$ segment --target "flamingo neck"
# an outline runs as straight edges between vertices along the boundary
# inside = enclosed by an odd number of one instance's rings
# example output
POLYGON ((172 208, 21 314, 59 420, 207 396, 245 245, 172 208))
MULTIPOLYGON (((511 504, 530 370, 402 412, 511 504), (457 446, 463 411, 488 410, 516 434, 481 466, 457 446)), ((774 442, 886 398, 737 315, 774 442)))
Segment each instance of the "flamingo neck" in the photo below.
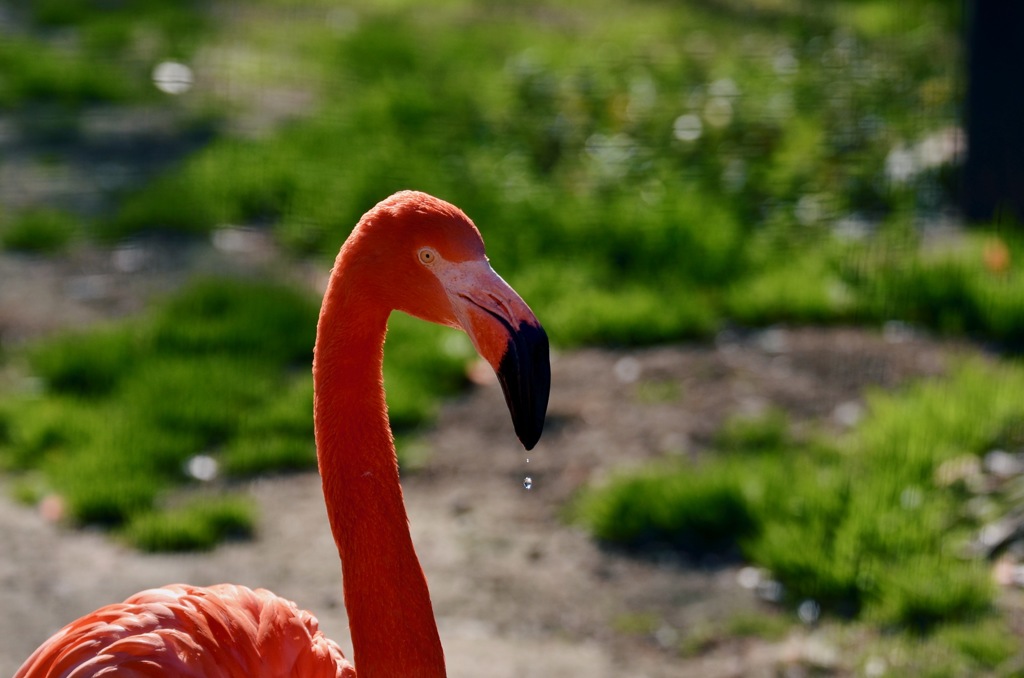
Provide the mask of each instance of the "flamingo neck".
POLYGON ((394 444, 387 416, 382 374, 384 342, 388 311, 354 303, 337 269, 326 294, 319 322, 314 357, 314 415, 318 460, 329 520, 342 563, 345 604, 348 614, 356 669, 360 678, 445 677, 444 660, 425 577, 414 550, 400 484, 394 444))

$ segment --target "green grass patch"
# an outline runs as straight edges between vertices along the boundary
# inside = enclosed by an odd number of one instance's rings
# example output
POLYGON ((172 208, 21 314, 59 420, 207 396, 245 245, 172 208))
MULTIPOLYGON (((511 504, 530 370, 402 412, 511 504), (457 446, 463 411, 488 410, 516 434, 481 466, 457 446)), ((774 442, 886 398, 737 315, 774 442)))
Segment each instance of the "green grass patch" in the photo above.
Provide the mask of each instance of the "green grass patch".
POLYGON ((607 486, 586 491, 575 506, 575 514, 598 538, 616 543, 642 544, 651 540, 678 545, 687 549, 737 547, 750 560, 768 569, 784 586, 789 600, 816 599, 827 613, 860 616, 881 625, 923 632, 981 618, 991 612, 993 588, 986 565, 961 556, 968 537, 980 526, 964 510, 956 489, 938 486, 934 474, 943 461, 967 454, 983 454, 1020 422, 1024 370, 1015 364, 997 366, 970 360, 946 378, 924 381, 900 393, 873 393, 869 399, 870 415, 857 429, 836 444, 790 441, 779 416, 729 421, 716 440, 717 451, 696 465, 675 463, 613 479, 607 486))
POLYGON ((145 513, 136 516, 122 529, 121 534, 130 543, 143 551, 156 552, 179 551, 198 551, 211 549, 226 538, 242 538, 251 536, 254 530, 255 517, 252 503, 243 498, 222 496, 215 499, 206 498, 195 500, 188 504, 161 512, 145 513))
POLYGON ((25 21, 24 30, 0 42, 0 103, 16 110, 33 105, 57 105, 71 110, 93 104, 153 100, 158 93, 151 83, 151 71, 160 60, 189 58, 207 33, 208 21, 198 2, 171 0, 136 0, 132 2, 108 2, 101 0, 41 0, 30 3, 15 15, 19 21, 25 21))
POLYGON ((993 619, 986 619, 974 624, 955 624, 947 626, 936 634, 936 643, 952 649, 972 661, 975 665, 987 670, 995 670, 1004 665, 1019 652, 1019 639, 1003 624, 993 619))
POLYGON ((109 63, 91 62, 81 59, 75 53, 67 53, 40 41, 24 38, 6 36, 0 44, 0 71, 6 75, 0 82, 0 102, 6 107, 42 102, 56 103, 74 107, 90 103, 126 101, 138 91, 127 84, 118 70, 109 63))
POLYGON ((152 344, 157 352, 173 355, 229 355, 237 359, 247 359, 262 363, 269 367, 301 367, 304 371, 311 362, 319 304, 315 299, 283 285, 266 285, 240 280, 212 279, 195 283, 153 311, 149 331, 152 344))
POLYGON ((777 323, 809 324, 836 323, 855 316, 857 296, 843 280, 830 259, 819 252, 812 251, 798 255, 796 260, 784 265, 780 262, 774 262, 769 266, 736 281, 725 288, 723 310, 727 318, 748 326, 762 326, 777 323))
POLYGON ((785 449, 790 445, 789 422, 785 413, 777 409, 770 409, 762 413, 754 415, 734 416, 727 419, 717 433, 714 442, 716 448, 733 452, 771 452, 785 449))
MULTIPOLYGON (((204 503, 192 509, 161 510, 163 498, 176 487, 196 485, 185 469, 191 457, 209 454, 227 479, 316 467, 312 420, 312 383, 310 368, 318 310, 315 299, 282 285, 231 280, 202 280, 194 283, 139 318, 107 327, 57 337, 27 349, 28 364, 43 383, 42 394, 6 397, 0 404, 0 467, 27 478, 23 498, 35 500, 51 492, 62 496, 72 523, 104 525, 121 531, 127 540, 145 549, 207 548, 228 533, 205 515, 220 515, 204 503)), ((432 420, 440 396, 454 392, 465 384, 464 369, 474 350, 465 335, 397 314, 391 319, 385 368, 390 413, 397 433, 410 433, 432 420)))
POLYGON ((660 544, 668 545, 692 554, 727 551, 756 531, 755 516, 744 495, 728 475, 727 469, 703 469, 698 472, 682 473, 673 468, 656 467, 644 473, 618 479, 600 492, 585 495, 574 509, 599 539, 634 547, 644 547, 660 544))
POLYGON ((990 615, 970 622, 947 624, 928 635, 867 632, 863 629, 855 630, 844 643, 853 655, 861 655, 860 665, 865 665, 869 659, 876 662, 881 658, 887 666, 886 675, 906 675, 951 678, 968 675, 987 676, 1019 676, 1015 657, 1019 650, 1019 639, 1006 620, 990 615))
POLYGON ((875 318, 897 317, 953 336, 964 335, 990 339, 1018 348, 1024 344, 1024 277, 1016 264, 1024 255, 1024 244, 1017 235, 1004 228, 991 231, 981 230, 934 244, 920 245, 915 240, 883 240, 865 249, 854 252, 841 271, 856 292, 863 317, 875 318), (1006 267, 993 266, 988 251, 994 247, 1005 250, 1006 267))
POLYGON ((45 254, 53 254, 66 249, 80 230, 77 218, 70 214, 59 210, 40 208, 17 213, 0 225, 0 245, 9 250, 45 254))
MULTIPOLYGON (((0 449, 3 466, 15 470, 41 469, 49 489, 63 496, 72 522, 122 526, 154 511, 161 496, 174 487, 191 481, 184 470, 187 460, 198 453, 217 454, 244 435, 255 437, 245 422, 260 420, 279 422, 287 419, 281 400, 298 390, 311 388, 308 377, 317 312, 316 302, 307 296, 275 284, 201 280, 138 319, 97 330, 58 337, 29 350, 29 363, 44 385, 43 394, 7 399, 4 403, 5 434, 0 449)), ((279 437, 296 439, 295 445, 312 445, 311 424, 276 427, 279 437)), ((129 537, 169 529, 153 517, 145 528, 128 530, 129 537)), ((311 406, 304 415, 311 420, 311 406)), ((181 518, 166 524, 179 525, 181 518)))
MULTIPOLYGON (((259 138, 220 137, 124 200, 96 230, 112 240, 148 229, 203 234, 221 223, 269 223, 281 242, 294 250, 332 257, 359 215, 391 191, 416 186, 462 206, 480 224, 497 267, 532 300, 558 344, 649 344, 711 335, 725 319, 756 325, 777 322, 881 322, 896 317, 951 331, 1017 336, 1012 312, 1024 286, 1013 279, 1004 290, 964 284, 970 317, 948 319, 951 293, 939 291, 899 307, 885 301, 892 285, 918 285, 877 262, 857 268, 865 246, 834 240, 831 227, 840 217, 865 215, 869 224, 909 223, 921 195, 934 193, 949 165, 928 168, 903 183, 888 180, 885 167, 891 150, 955 123, 959 35, 937 3, 916 2, 900 16, 915 27, 915 40, 901 40, 892 31, 895 15, 875 3, 776 3, 751 16, 727 2, 710 11, 704 3, 688 3, 683 13, 661 5, 597 1, 557 6, 558 21, 542 21, 532 11, 454 1, 429 10, 404 1, 384 7, 358 3, 335 25, 308 17, 287 14, 302 49, 274 32, 282 8, 266 1, 240 19, 249 38, 280 60, 282 81, 289 74, 316 95, 319 105, 259 138), (700 135, 690 140, 679 122, 686 114, 701 121, 700 135)), ((905 252, 916 262, 916 245, 905 252)))
MULTIPOLYGON (((18 147, 5 149, 4 171, 23 177, 27 188, 0 221, 0 248, 48 255, 62 252, 83 238, 101 237, 108 230, 106 217, 127 187, 148 181, 156 168, 197 145, 220 114, 195 97, 170 97, 153 85, 154 68, 166 60, 190 61, 202 41, 209 36, 208 7, 192 0, 36 0, 26 3, 4 3, 4 35, 0 43, 0 107, 3 111, 3 136, 18 147)), ((188 201, 178 200, 168 214, 187 209, 188 201)))
POLYGON ((134 0, 130 2, 110 2, 106 0, 37 0, 29 5, 29 21, 37 28, 45 30, 70 29, 77 32, 83 45, 90 54, 121 55, 130 48, 138 45, 140 31, 145 31, 150 42, 149 48, 158 50, 168 57, 182 58, 193 48, 206 24, 205 18, 200 11, 201 3, 190 0, 134 0))
MULTIPOLYGON (((314 1, 302 12, 265 0, 222 25, 211 22, 198 4, 156 0, 113 6, 91 0, 45 0, 26 15, 38 31, 70 30, 87 56, 81 77, 40 51, 11 42, 11 72, 28 81, 33 67, 46 70, 37 80, 67 89, 69 99, 115 99, 114 92, 89 94, 94 64, 132 68, 121 56, 143 48, 155 58, 185 58, 201 45, 228 58, 241 89, 298 86, 318 103, 257 137, 225 133, 121 198, 90 230, 109 242, 146 230, 202 235, 223 223, 268 223, 282 243, 297 252, 332 256, 362 212, 395 189, 414 187, 433 192, 464 207, 481 225, 497 268, 531 299, 558 344, 649 344, 710 336, 725 320, 743 324, 877 322, 898 318, 946 332, 1020 343, 1024 278, 985 271, 971 244, 950 256, 935 257, 917 242, 893 243, 886 231, 908 232, 918 204, 946 188, 950 163, 925 168, 907 180, 893 181, 885 174, 890 153, 956 123, 959 37, 954 11, 941 2, 914 2, 896 14, 878 2, 774 3, 750 15, 732 3, 686 3, 685 13, 654 3, 638 5, 605 0, 557 5, 551 22, 528 10, 452 1, 428 10, 413 3, 358 3, 341 13, 314 1), (865 243, 835 240, 832 225, 845 216, 882 232, 865 243), (242 41, 275 69, 258 68, 238 49, 242 41), (685 119, 700 121, 700 135, 687 137, 685 119), (901 20, 914 28, 912 41, 895 30, 901 20)), ((62 95, 10 78, 12 102, 43 92, 49 100, 62 95)), ((148 80, 149 73, 96 75, 98 83, 114 86, 148 80)))
POLYGON ((312 376, 308 375, 296 378, 284 389, 271 398, 262 409, 251 416, 244 416, 239 424, 238 433, 224 448, 220 456, 220 461, 228 475, 239 477, 254 476, 262 473, 295 471, 315 467, 316 461, 312 413, 313 409, 313 393, 312 376))
POLYGON ((29 351, 29 361, 35 375, 42 379, 51 392, 82 396, 104 395, 114 389, 125 374, 134 368, 140 353, 144 351, 143 338, 135 328, 120 326, 94 329, 90 331, 63 335, 44 343, 32 347, 29 351))

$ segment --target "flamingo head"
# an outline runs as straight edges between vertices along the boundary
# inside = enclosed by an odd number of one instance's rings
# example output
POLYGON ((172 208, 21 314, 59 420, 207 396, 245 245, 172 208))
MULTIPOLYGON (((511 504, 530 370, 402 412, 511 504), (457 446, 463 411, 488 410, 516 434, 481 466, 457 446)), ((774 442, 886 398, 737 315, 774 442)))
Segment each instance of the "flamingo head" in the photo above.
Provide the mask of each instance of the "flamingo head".
POLYGON ((490 266, 479 231, 470 219, 455 206, 421 192, 402 191, 379 203, 361 220, 340 255, 349 259, 346 265, 371 273, 362 279, 374 281, 371 293, 390 309, 399 310, 419 318, 465 331, 479 354, 492 366, 502 387, 517 435, 526 449, 532 449, 542 434, 550 387, 549 343, 544 329, 523 299, 490 266))

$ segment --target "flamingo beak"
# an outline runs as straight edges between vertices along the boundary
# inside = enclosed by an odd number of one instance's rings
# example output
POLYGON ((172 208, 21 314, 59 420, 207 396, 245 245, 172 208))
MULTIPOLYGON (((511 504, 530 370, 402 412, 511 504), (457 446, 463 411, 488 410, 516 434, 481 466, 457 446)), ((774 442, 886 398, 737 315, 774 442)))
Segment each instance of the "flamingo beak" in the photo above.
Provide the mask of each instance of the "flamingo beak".
POLYGON ((510 332, 506 350, 495 371, 501 385, 517 436, 527 450, 532 449, 540 439, 545 421, 550 385, 549 342, 544 330, 534 317, 533 322, 523 321, 510 332))
POLYGON ((540 440, 545 420, 550 388, 549 342, 546 333, 528 306, 516 292, 484 262, 482 266, 462 270, 448 280, 446 286, 453 308, 461 326, 468 334, 479 354, 491 364, 501 385, 517 436, 528 451, 540 440))

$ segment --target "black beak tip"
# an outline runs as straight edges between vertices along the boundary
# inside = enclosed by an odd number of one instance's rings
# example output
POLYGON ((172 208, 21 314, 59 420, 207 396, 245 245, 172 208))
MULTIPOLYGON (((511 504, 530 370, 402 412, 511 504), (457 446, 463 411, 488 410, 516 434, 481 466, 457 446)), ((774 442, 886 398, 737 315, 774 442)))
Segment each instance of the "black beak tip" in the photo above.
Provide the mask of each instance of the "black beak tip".
POLYGON ((533 449, 539 441, 543 431, 544 419, 543 414, 539 420, 535 421, 532 426, 525 424, 520 425, 518 421, 515 427, 517 435, 525 449, 528 451, 533 449))
POLYGON ((543 431, 550 389, 549 339, 541 326, 522 323, 516 331, 511 335, 507 351, 502 359, 497 372, 513 422, 516 434, 527 451, 533 449, 539 440, 543 431))

